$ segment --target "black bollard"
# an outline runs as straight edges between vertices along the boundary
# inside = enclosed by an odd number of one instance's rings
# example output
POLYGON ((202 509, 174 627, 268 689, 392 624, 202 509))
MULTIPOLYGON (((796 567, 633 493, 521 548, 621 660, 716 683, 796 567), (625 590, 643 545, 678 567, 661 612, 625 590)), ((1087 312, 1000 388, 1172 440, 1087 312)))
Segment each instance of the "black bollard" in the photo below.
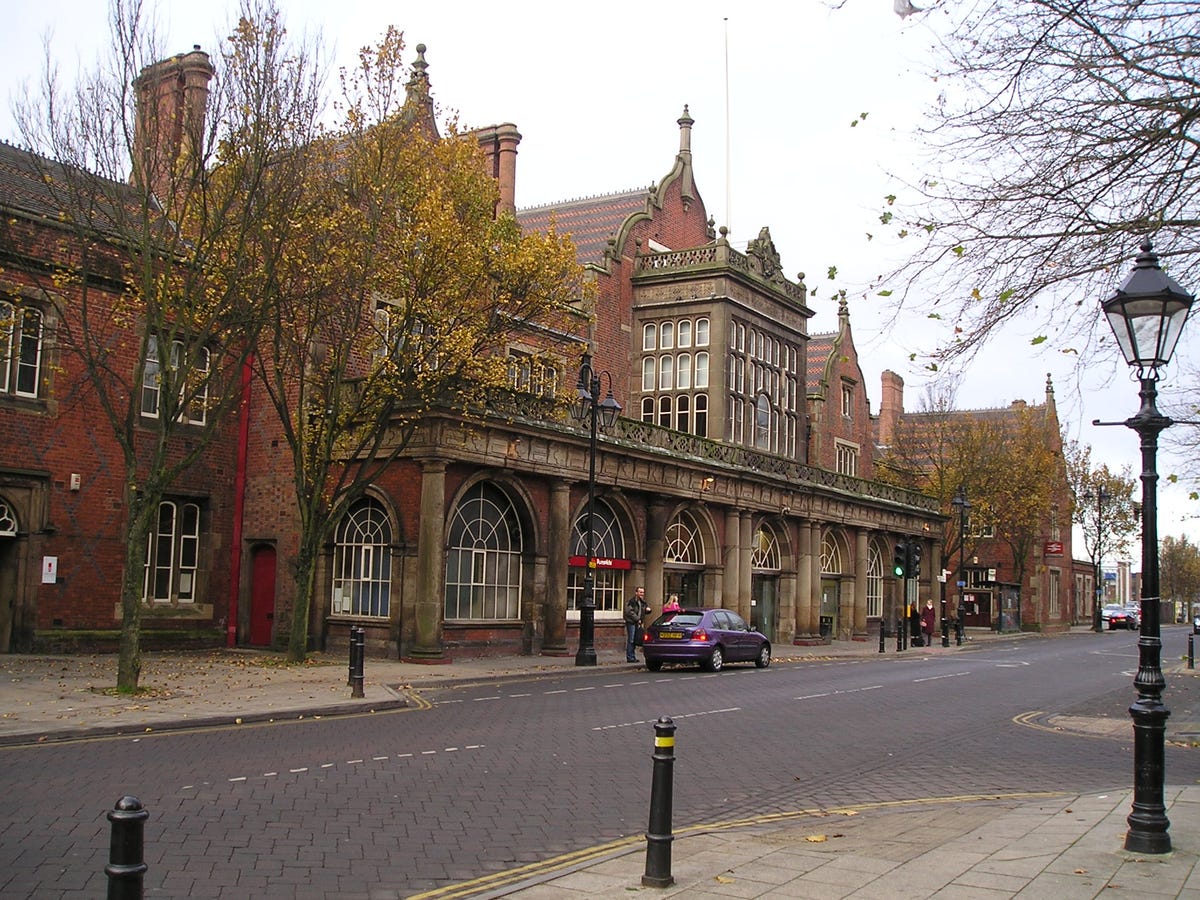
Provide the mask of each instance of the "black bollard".
POLYGON ((108 880, 107 900, 140 900, 143 896, 143 877, 147 869, 143 856, 144 823, 149 815, 135 796, 125 796, 115 803, 114 810, 106 813, 111 825, 109 864, 104 867, 108 880))
POLYGON ((879 624, 879 640, 878 653, 885 653, 885 631, 883 619, 881 617, 879 624))
POLYGON ((901 620, 898 616, 897 622, 896 645, 897 652, 904 650, 903 637, 903 629, 901 626, 901 620))
POLYGON ((673 773, 675 734, 676 727, 671 718, 663 716, 655 724, 655 739, 651 801, 648 829, 646 833, 647 845, 645 870, 641 880, 642 885, 663 888, 671 886, 674 882, 671 872, 673 773))
POLYGON ((365 628, 352 626, 350 638, 350 679, 349 683, 352 688, 351 698, 364 698, 364 667, 365 645, 365 628))
POLYGON ((956 646, 961 646, 964 638, 964 610, 961 604, 960 605, 957 614, 955 630, 955 634, 956 646))
POLYGON ((1194 669, 1194 631, 1188 634, 1188 658, 1187 669, 1194 669))
POLYGON ((949 638, 949 620, 943 615, 941 622, 942 635, 941 642, 942 647, 950 647, 949 638))

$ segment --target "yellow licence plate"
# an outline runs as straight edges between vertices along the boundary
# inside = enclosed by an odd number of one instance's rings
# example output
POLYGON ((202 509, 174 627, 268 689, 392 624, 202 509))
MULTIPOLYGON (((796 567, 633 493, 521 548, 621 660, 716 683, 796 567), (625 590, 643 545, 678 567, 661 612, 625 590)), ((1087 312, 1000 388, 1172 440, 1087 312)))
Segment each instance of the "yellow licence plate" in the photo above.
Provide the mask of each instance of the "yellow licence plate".
POLYGON ((682 639, 684 635, 682 632, 659 632, 659 639, 682 639))

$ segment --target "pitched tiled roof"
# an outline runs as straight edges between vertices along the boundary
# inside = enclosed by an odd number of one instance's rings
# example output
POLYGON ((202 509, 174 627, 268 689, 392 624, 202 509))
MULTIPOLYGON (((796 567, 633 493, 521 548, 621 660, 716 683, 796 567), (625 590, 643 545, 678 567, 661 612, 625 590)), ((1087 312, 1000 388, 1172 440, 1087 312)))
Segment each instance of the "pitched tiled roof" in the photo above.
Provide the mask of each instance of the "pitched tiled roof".
POLYGON ((577 249, 577 261, 582 264, 603 262, 609 239, 617 237, 626 220, 634 214, 647 212, 649 189, 643 188, 630 191, 555 203, 519 210, 516 217, 525 233, 546 233, 553 225, 558 234, 570 236, 577 249))
POLYGON ((131 210, 138 208, 139 201, 130 185, 74 170, 27 150, 0 141, 0 208, 56 221, 73 208, 81 222, 86 222, 101 233, 114 231, 114 203, 125 205, 131 210), (85 204, 83 199, 88 193, 80 190, 85 186, 92 195, 85 204))
POLYGON ((839 336, 836 332, 809 335, 807 346, 807 360, 806 383, 810 390, 816 387, 824 377, 827 364, 833 351, 835 339, 839 336))

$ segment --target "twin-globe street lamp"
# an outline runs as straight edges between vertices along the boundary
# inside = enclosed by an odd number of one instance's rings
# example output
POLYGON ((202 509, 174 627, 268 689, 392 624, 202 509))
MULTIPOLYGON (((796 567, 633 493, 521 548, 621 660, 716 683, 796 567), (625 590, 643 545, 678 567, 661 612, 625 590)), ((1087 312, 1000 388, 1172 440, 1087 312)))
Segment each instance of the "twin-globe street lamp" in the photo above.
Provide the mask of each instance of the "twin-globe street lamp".
POLYGON ((1168 364, 1195 298, 1162 271, 1148 239, 1141 245, 1133 271, 1101 306, 1128 365, 1136 367, 1142 405, 1138 412, 1123 423, 1102 423, 1097 420, 1092 424, 1124 424, 1139 434, 1142 454, 1142 587, 1138 669, 1134 682, 1138 698, 1129 708, 1134 730, 1134 794, 1125 843, 1126 850, 1144 853, 1167 853, 1171 846, 1163 797, 1165 724, 1169 714, 1161 700, 1165 682, 1161 668, 1160 610, 1156 496, 1156 458, 1158 434, 1174 422, 1160 413, 1156 406, 1158 369, 1168 364))
MULTIPOLYGON (((961 485, 950 503, 958 509, 959 515, 959 537, 960 541, 959 556, 959 570, 957 582, 958 592, 958 601, 955 626, 956 646, 961 646, 963 642, 966 576, 965 571, 965 537, 968 513, 971 505, 967 499, 965 488, 961 485)), ((943 646, 949 646, 948 628, 944 623, 943 632, 943 646)), ((1002 610, 998 608, 996 613, 1002 616, 1002 610)), ((943 619, 945 614, 943 609, 943 619)))
POLYGON ((572 418, 581 423, 589 423, 590 429, 588 492, 585 535, 586 553, 586 566, 582 596, 579 611, 579 647, 575 659, 575 666, 596 666, 597 658, 594 641, 595 603, 594 587, 595 556, 594 508, 598 426, 607 431, 614 425, 622 408, 613 396, 611 375, 606 372, 598 372, 593 369, 590 354, 584 353, 579 373, 576 396, 570 407, 572 418), (601 374, 609 378, 609 389, 604 399, 598 400, 601 388, 601 374))

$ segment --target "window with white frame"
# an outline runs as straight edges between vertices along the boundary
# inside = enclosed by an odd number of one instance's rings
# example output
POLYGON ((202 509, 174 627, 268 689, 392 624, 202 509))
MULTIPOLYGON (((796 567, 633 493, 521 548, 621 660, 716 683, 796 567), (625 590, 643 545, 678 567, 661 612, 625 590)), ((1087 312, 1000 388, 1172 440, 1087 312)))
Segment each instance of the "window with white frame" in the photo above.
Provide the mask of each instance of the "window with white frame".
POLYGON ((854 419, 854 398, 855 400, 854 386, 852 383, 843 381, 841 388, 841 413, 844 418, 850 420, 854 419))
POLYGON ((144 570, 143 589, 143 601, 150 603, 195 603, 196 599, 201 533, 201 508, 197 502, 182 500, 165 500, 159 504, 157 519, 149 536, 144 570))
POLYGON ((0 301, 0 395, 35 398, 39 396, 43 350, 43 315, 39 309, 0 301))
POLYGON ((508 357, 508 371, 510 387, 516 392, 551 398, 556 397, 558 373, 554 366, 534 358, 531 354, 517 350, 510 350, 508 357))
POLYGON ((178 419, 193 424, 205 424, 207 416, 210 351, 205 347, 195 347, 190 357, 185 356, 184 344, 180 341, 164 342, 152 337, 147 345, 141 392, 141 416, 149 418, 162 417, 167 396, 164 392, 170 385, 175 389, 177 398, 175 414, 178 419), (164 364, 163 355, 168 358, 164 364))
POLYGON ((522 581, 523 534, 516 510, 506 494, 493 484, 481 482, 468 490, 457 506, 448 528, 448 546, 446 554, 445 617, 449 620, 514 620, 519 618, 522 581))
MULTIPOLYGON (((627 556, 624 537, 618 519, 610 506, 599 498, 594 501, 592 525, 594 558, 624 560, 627 556)), ((598 567, 593 570, 593 594, 596 613, 622 613, 625 591, 625 571, 611 567, 598 567)), ((586 568, 573 565, 568 572, 567 600, 569 614, 578 612, 582 601, 586 568)), ((587 542, 588 516, 586 509, 576 520, 572 544, 572 555, 587 562, 587 542)))
POLYGON ((858 473, 859 447, 847 442, 835 439, 835 464, 837 473, 850 476, 857 477, 858 473))
POLYGON ((1061 570, 1052 567, 1048 572, 1048 614, 1051 619, 1056 619, 1061 617, 1060 591, 1060 584, 1061 570))
POLYGON ((873 544, 869 547, 868 556, 867 583, 867 607, 866 616, 871 617, 883 617, 883 560, 879 548, 873 544))
POLYGON ((803 374, 799 372, 800 352, 796 345, 769 332, 743 322, 732 322, 729 329, 728 400, 729 417, 725 439, 735 444, 746 444, 769 452, 795 457, 800 449, 798 441, 801 410, 796 403, 803 374))
POLYGON ((392 557, 392 528, 386 509, 375 499, 369 497, 357 502, 348 512, 335 531, 331 601, 331 614, 361 617, 387 618, 390 613, 390 580, 392 557))
POLYGON ((437 348, 438 337, 436 328, 429 322, 406 311, 402 305, 393 301, 380 301, 376 307, 373 320, 375 332, 371 354, 378 360, 391 357, 398 366, 419 371, 436 369, 439 363, 437 348), (401 354, 409 354, 404 360, 399 359, 401 354))
POLYGON ((642 331, 641 390, 643 394, 641 409, 642 421, 706 437, 708 404, 707 389, 709 385, 709 353, 707 349, 709 341, 709 320, 705 317, 663 320, 643 323, 642 331))

